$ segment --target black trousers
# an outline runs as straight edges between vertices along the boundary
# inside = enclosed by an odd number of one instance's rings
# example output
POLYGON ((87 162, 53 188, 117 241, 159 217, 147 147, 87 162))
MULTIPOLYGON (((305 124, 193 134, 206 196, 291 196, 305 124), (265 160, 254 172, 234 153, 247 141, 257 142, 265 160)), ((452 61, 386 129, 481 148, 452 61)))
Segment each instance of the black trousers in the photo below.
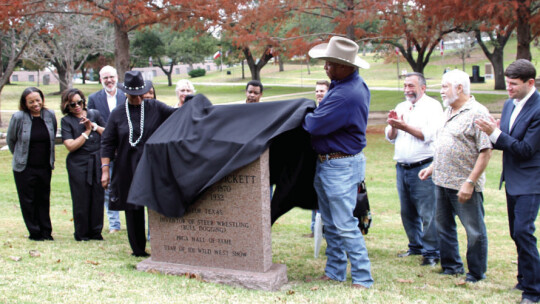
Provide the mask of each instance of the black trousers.
POLYGON ((104 190, 92 171, 90 173, 90 178, 88 178, 88 170, 93 170, 93 168, 88 168, 86 159, 82 163, 70 160, 65 163, 68 171, 70 189, 72 198, 74 225, 75 230, 74 235, 75 240, 79 241, 92 239, 97 240, 102 240, 103 217, 104 215, 104 190))
POLYGON ((28 166, 21 172, 14 171, 14 177, 20 203, 22 215, 27 228, 30 234, 29 238, 35 240, 52 239, 52 226, 50 218, 50 187, 52 171, 51 168, 33 167, 28 166))
POLYGON ((132 254, 136 256, 146 256, 148 255, 145 250, 146 243, 145 224, 145 208, 140 208, 135 210, 125 210, 125 214, 127 230, 128 238, 131 247, 133 252, 132 254))

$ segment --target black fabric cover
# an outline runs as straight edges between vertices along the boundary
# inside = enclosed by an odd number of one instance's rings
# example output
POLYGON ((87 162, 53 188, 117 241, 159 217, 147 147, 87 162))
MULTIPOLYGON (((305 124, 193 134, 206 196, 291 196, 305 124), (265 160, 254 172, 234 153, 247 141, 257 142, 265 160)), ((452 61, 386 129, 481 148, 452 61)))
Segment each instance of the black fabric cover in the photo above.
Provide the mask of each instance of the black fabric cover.
POLYGON ((255 161, 266 149, 270 147, 270 182, 276 186, 272 201, 272 223, 280 216, 296 206, 308 209, 317 209, 317 199, 313 185, 316 156, 310 145, 310 136, 301 126, 305 114, 315 108, 315 102, 307 99, 300 99, 261 103, 214 106, 205 96, 200 94, 193 97, 167 119, 155 132, 147 142, 131 185, 128 202, 132 204, 145 206, 169 217, 182 217, 188 206, 196 201, 205 190, 233 171, 255 161))

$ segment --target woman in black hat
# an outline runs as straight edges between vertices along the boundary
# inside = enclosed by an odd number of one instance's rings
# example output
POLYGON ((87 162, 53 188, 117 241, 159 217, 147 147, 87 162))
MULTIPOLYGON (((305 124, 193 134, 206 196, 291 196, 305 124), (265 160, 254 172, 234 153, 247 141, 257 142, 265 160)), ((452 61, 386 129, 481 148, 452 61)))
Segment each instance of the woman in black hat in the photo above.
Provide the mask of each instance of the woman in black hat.
POLYGON ((126 222, 129 242, 133 251, 132 255, 140 257, 148 256, 145 250, 146 243, 144 207, 126 203, 132 178, 143 151, 144 144, 157 128, 174 112, 175 108, 170 107, 156 100, 143 99, 143 95, 152 88, 152 82, 143 80, 142 74, 138 71, 127 71, 124 78, 125 82, 117 85, 126 93, 126 100, 125 104, 117 106, 112 112, 102 136, 101 153, 102 183, 103 188, 111 187, 109 210, 125 210, 126 222), (115 166, 111 179, 109 175, 109 164, 112 159, 115 159, 115 166))

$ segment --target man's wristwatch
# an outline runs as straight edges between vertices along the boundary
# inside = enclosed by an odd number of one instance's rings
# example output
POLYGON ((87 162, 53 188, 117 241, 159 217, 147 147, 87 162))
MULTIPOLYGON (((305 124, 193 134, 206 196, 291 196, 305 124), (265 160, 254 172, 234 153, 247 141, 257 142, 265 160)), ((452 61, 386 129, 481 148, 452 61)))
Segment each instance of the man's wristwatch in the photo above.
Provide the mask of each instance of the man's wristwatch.
POLYGON ((475 184, 475 182, 468 178, 467 177, 466 182, 472 185, 473 187, 475 184))
POLYGON ((98 125, 94 122, 92 124, 92 131, 94 131, 94 132, 98 129, 98 125))

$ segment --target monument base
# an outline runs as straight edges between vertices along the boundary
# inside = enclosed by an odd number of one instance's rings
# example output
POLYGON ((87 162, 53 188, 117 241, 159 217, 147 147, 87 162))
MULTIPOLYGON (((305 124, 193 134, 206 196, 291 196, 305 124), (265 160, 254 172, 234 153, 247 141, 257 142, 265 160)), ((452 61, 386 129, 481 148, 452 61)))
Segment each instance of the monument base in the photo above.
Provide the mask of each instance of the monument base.
POLYGON ((273 291, 277 290, 288 281, 286 264, 273 264, 267 272, 255 272, 218 268, 188 265, 182 264, 153 261, 149 258, 137 264, 136 269, 140 271, 157 271, 164 274, 177 275, 193 274, 199 276, 205 281, 241 287, 251 289, 273 291))

